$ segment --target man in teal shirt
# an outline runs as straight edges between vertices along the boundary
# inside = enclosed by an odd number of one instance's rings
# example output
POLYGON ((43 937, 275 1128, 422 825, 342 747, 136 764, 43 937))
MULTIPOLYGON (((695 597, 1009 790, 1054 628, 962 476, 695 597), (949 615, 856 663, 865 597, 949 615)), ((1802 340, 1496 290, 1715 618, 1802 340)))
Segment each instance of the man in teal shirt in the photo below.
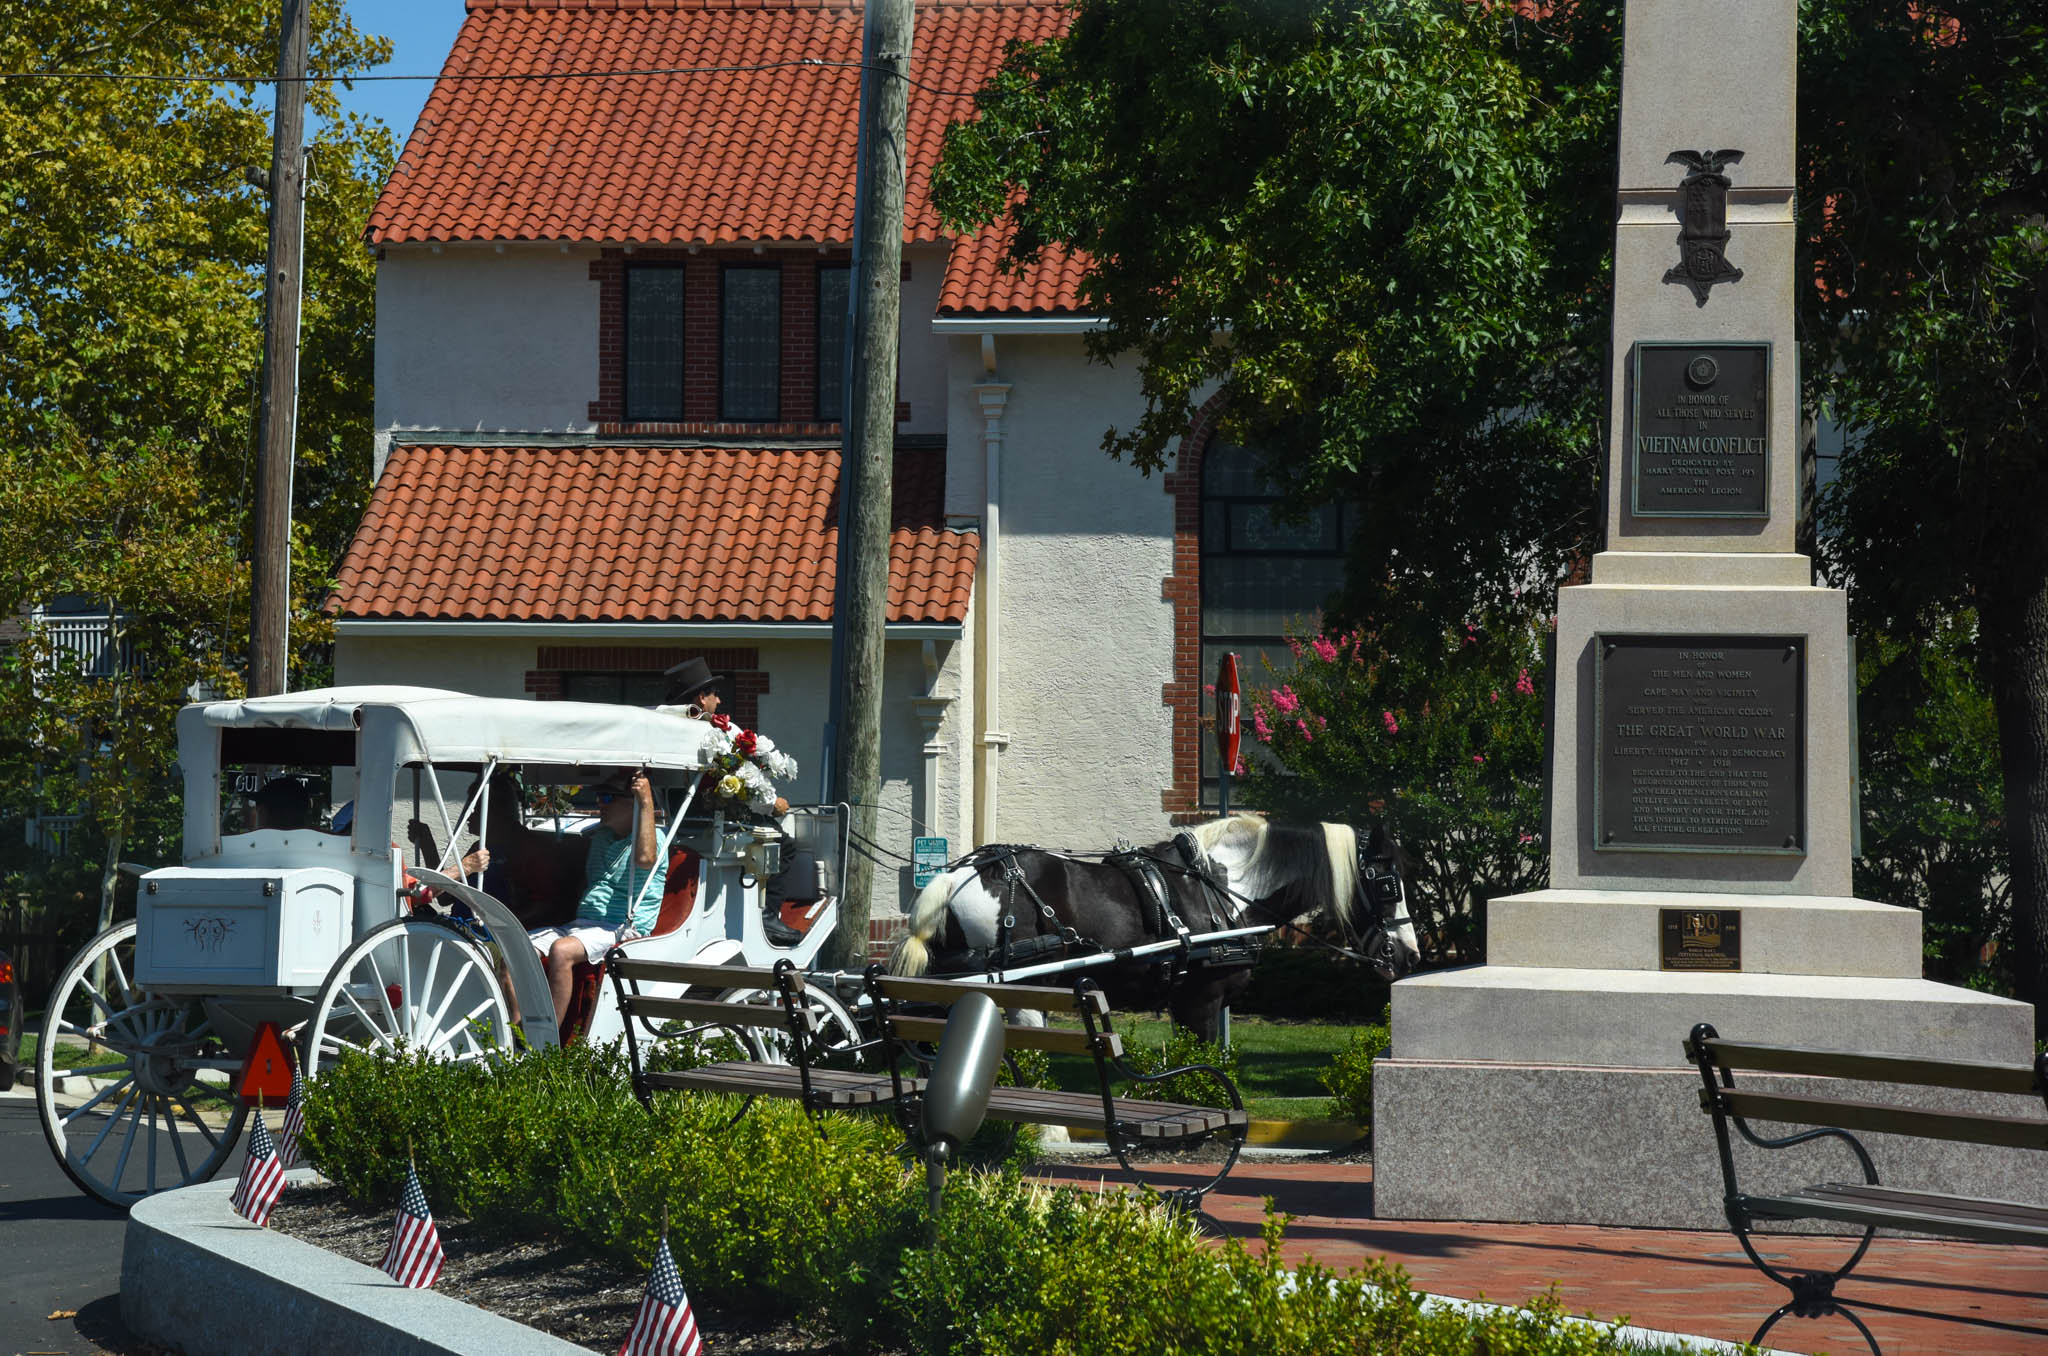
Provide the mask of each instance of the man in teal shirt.
POLYGON ((579 963, 601 964, 617 941, 649 931, 658 915, 665 882, 665 862, 660 861, 651 785, 643 771, 629 778, 609 778, 596 792, 600 823, 587 834, 586 886, 573 921, 566 925, 531 929, 528 935, 543 956, 558 1025, 565 1021, 573 990, 573 969, 579 963))

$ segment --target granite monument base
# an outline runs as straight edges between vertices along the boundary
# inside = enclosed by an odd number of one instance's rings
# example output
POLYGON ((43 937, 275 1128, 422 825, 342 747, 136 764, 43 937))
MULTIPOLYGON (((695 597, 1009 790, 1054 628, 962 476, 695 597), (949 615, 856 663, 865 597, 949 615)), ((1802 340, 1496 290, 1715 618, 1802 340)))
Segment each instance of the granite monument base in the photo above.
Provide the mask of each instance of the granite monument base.
MULTIPOLYGON (((1374 1212, 1377 1218, 1591 1224, 1623 1227, 1724 1230, 1721 1178, 1711 1119, 1699 1106, 1700 1077, 1692 1068, 1627 1068, 1455 1061, 1384 1057, 1374 1064, 1374 1212)), ((2048 1205, 2048 1177, 2038 1152, 1872 1135, 1861 1136, 1884 1182, 1914 1188, 2048 1205)), ((1737 1168, 1745 1190, 1800 1186, 1823 1180, 1860 1180, 1854 1159, 1839 1141, 1825 1140, 1771 1153, 1738 1144, 1737 1168)), ((1878 1089, 1829 1081, 1831 1094, 1930 1107, 2048 1118, 2040 1100, 1934 1089, 1878 1089)), ((1812 1088, 1816 1080, 1760 1075, 1740 1083, 1776 1089, 1812 1088)), ((1793 1232, 1840 1232, 1839 1227, 1786 1226, 1793 1232)), ((1663 1037, 1674 1048, 1685 1032, 1676 1029, 1663 1037)), ((1723 1034, 1755 1034, 1730 1022, 1723 1034)))

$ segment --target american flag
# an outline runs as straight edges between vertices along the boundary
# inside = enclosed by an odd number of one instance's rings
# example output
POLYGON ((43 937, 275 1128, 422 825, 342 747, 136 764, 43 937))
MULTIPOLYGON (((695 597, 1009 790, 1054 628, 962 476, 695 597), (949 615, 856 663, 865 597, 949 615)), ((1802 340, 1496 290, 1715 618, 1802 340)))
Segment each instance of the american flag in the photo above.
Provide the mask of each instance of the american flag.
POLYGON ((277 1142, 277 1153, 283 1166, 291 1167, 297 1164, 299 1139, 303 1131, 303 1113, 305 1097, 305 1085, 300 1069, 295 1066, 289 1095, 277 1142))
POLYGON ((274 1204, 284 1185, 284 1171, 272 1138, 259 1108, 245 1164, 231 1202, 235 1211, 259 1226, 266 1225, 274 1204))
POLYGON ((394 1223, 394 1235, 380 1268, 403 1285, 412 1288, 430 1288, 442 1269, 443 1253, 425 1196, 414 1167, 409 1162, 407 1177, 394 1223))
POLYGON ((703 1348, 694 1317, 665 1236, 660 1241, 647 1287, 633 1326, 617 1356, 701 1356, 703 1348))

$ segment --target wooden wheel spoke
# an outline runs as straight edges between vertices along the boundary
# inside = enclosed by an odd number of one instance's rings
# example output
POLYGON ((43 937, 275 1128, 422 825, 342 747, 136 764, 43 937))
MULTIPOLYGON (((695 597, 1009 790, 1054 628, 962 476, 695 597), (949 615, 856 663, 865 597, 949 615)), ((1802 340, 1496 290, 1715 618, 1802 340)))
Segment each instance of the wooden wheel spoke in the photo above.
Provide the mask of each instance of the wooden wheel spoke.
MULTIPOLYGON (((472 961, 465 960, 461 968, 452 979, 440 1003, 423 1029, 429 1037, 442 1029, 441 1024, 449 1007, 455 1003, 460 994, 462 981, 477 968, 472 961)), ((423 985, 421 993, 422 1006, 431 998, 431 990, 423 985)), ((435 954, 438 960, 439 951, 437 947, 435 954)))
POLYGON ((139 1094, 139 1090, 131 1089, 112 1110, 86 1150, 76 1161, 82 1165, 89 1162, 98 1151, 109 1134, 120 1121, 127 1107, 139 1094))
POLYGON ((338 994, 361 1019, 371 1034, 376 1048, 387 1048, 394 1043, 392 1036, 383 1029, 375 1018, 345 986, 338 994))
MULTIPOLYGON (((190 1181, 194 1174, 184 1151, 178 1127, 179 1117, 177 1110, 178 1104, 167 1099, 165 1111, 165 1116, 170 1142, 178 1163, 181 1181, 190 1181)), ((196 1118, 196 1110, 190 1113, 196 1118)))
POLYGON ((120 953, 122 948, 117 946, 109 949, 105 957, 111 970, 118 979, 121 995, 125 1005, 131 1007, 136 1005, 134 988, 129 979, 127 968, 123 965, 120 953))

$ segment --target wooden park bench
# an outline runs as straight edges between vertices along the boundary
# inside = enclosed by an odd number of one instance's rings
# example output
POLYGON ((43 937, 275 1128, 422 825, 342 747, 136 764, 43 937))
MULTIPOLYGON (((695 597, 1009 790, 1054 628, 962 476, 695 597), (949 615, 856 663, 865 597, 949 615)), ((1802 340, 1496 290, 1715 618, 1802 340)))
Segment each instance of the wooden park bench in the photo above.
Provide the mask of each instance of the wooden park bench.
MULTIPOLYGON (((1132 1151, 1190 1146, 1214 1139, 1227 1143, 1227 1155, 1218 1170, 1199 1185, 1171 1187, 1159 1193, 1171 1202, 1194 1208, 1233 1169, 1248 1133, 1248 1119, 1237 1086, 1219 1069, 1204 1064, 1142 1075, 1125 1063, 1121 1039, 1112 1028, 1107 1000, 1095 983, 1083 976, 1067 990, 972 981, 888 976, 874 966, 867 974, 868 992, 885 1016, 887 1034, 900 1057, 891 1061, 892 1068, 929 1063, 931 1045, 943 1033, 949 1008, 968 993, 985 993, 1003 1011, 1030 1010, 1078 1018, 1081 1029, 1006 1023, 1003 1029, 1006 1052, 1022 1049, 1088 1057, 1094 1064, 1098 1088, 1092 1093, 1005 1085, 992 1089, 986 1115, 994 1120, 1090 1130, 1101 1134, 1124 1167, 1143 1179, 1144 1168, 1130 1160, 1132 1151), (1118 1083, 1148 1084, 1191 1073, 1209 1076, 1229 1103, 1224 1107, 1176 1103, 1116 1095, 1118 1083)), ((907 1093, 898 1101, 899 1113, 909 1110, 907 1093)), ((906 1133, 916 1134, 906 1116, 906 1133)))
MULTIPOLYGON (((902 1096, 915 1094, 923 1084, 886 1073, 818 1067, 816 1013, 804 1003, 806 976, 786 960, 770 969, 631 959, 615 950, 606 963, 624 1021, 635 1093, 645 1105, 656 1088, 740 1094, 746 1098, 741 1115, 757 1096, 797 1099, 807 1112, 880 1110, 902 1096), (775 1048, 787 1061, 757 1058, 721 1061, 683 1070, 651 1069, 653 1046, 657 1039, 720 1032, 738 1033, 779 1030, 787 1038, 775 1048), (685 986, 680 997, 643 992, 642 985, 685 986)), ((857 1054, 866 1048, 882 1049, 879 1042, 833 1051, 837 1054, 857 1054)))
POLYGON ((1225 1161, 1206 1182, 1163 1190, 1161 1196, 1194 1207, 1235 1166, 1249 1126, 1238 1089, 1223 1072, 1206 1065, 1141 1075, 1124 1063, 1122 1040, 1112 1029, 1106 1000, 1090 980, 1078 980, 1071 990, 888 976, 872 966, 863 982, 881 1027, 874 1038, 854 1047, 834 1047, 832 1055, 867 1056, 871 1069, 820 1068, 811 1010, 804 1003, 806 976, 785 960, 772 970, 624 958, 615 953, 606 965, 624 1017, 635 1093, 647 1105, 656 1089, 739 1094, 748 1099, 765 1096, 798 1100, 807 1111, 890 1112, 914 1143, 921 1135, 919 1101, 926 1082, 917 1072, 929 1066, 951 1005, 970 992, 984 993, 1005 1010, 1028 1009, 1075 1016, 1082 1029, 1008 1023, 1003 1028, 1006 1052, 1027 1049, 1092 1059, 1099 1087, 1090 1093, 1002 1085, 992 1089, 987 1114, 993 1120, 1091 1129, 1101 1134, 1124 1166, 1143 1177, 1130 1155, 1134 1150, 1186 1146, 1217 1139, 1228 1143, 1225 1161), (787 1061, 757 1058, 720 1061, 680 1071, 650 1068, 656 1039, 721 1031, 780 1030, 787 1038, 775 1048, 787 1061), (1118 1080, 1144 1085, 1190 1072, 1212 1077, 1230 1104, 1226 1107, 1181 1104, 1115 1095, 1118 1080), (645 992, 643 984, 677 991, 678 995, 645 992))
POLYGON ((1834 1295, 1834 1287, 1860 1262, 1878 1228, 1988 1242, 2048 1245, 2048 1207, 1882 1185, 1870 1154, 1851 1131, 2048 1151, 2048 1118, 1939 1111, 1822 1094, 1839 1091, 1839 1081, 2036 1096, 2048 1103, 2048 1055, 2038 1056, 2032 1066, 1854 1053, 1741 1043, 1722 1039, 1710 1024, 1694 1026, 1684 1048, 1703 1076, 1702 1106, 1713 1118, 1724 1179, 1726 1217, 1746 1254, 1767 1276, 1788 1288, 1791 1298, 1764 1321, 1750 1340, 1756 1345, 1786 1313, 1811 1319, 1837 1313, 1850 1320, 1876 1353, 1879 1345, 1859 1316, 1834 1295), (1861 1183, 1827 1182, 1767 1195, 1744 1193, 1737 1183, 1730 1126, 1748 1143, 1773 1150, 1832 1136, 1846 1142, 1863 1170, 1861 1183), (1764 1260, 1750 1240, 1756 1222, 1825 1220, 1864 1228, 1863 1236, 1850 1259, 1835 1271, 1780 1271, 1764 1260), (1813 1095, 1736 1087, 1735 1070, 1828 1079, 1813 1095), (1749 1128, 1752 1120, 1809 1127, 1778 1138, 1765 1138, 1749 1128))

